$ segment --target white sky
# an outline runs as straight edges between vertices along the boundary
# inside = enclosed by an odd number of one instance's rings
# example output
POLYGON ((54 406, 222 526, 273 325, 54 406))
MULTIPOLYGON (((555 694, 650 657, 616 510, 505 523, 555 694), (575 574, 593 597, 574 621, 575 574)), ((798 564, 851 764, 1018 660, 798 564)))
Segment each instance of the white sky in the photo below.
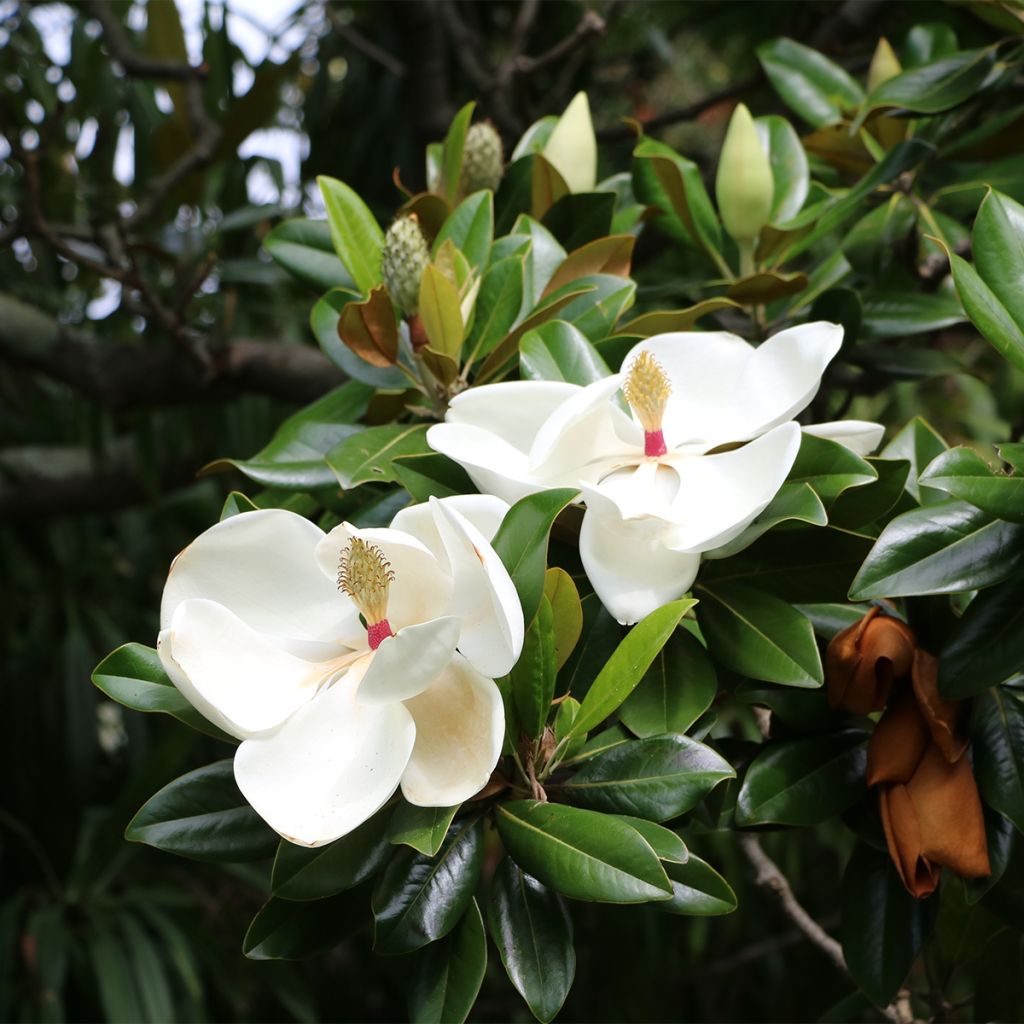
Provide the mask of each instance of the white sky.
MULTIPOLYGON (((249 200, 257 204, 282 202, 295 207, 300 201, 300 164, 308 143, 304 135, 296 130, 276 128, 253 132, 238 149, 241 157, 263 156, 281 161, 286 188, 281 196, 268 172, 259 166, 250 172, 248 182, 249 200)), ((226 11, 229 38, 242 50, 250 63, 257 64, 268 56, 268 37, 277 33, 301 4, 301 0, 209 0, 213 24, 219 24, 220 11, 226 11)), ((69 59, 73 11, 64 3, 44 3, 31 8, 30 16, 40 32, 48 55, 54 63, 65 65, 69 59)), ((176 0, 190 58, 195 64, 201 60, 203 0, 176 0)), ((115 161, 115 177, 125 185, 132 180, 134 139, 129 127, 120 134, 115 161)), ((287 32, 269 54, 274 61, 281 61, 303 41, 305 28, 299 24, 287 32)), ((240 63, 234 70, 235 95, 246 92, 252 81, 252 72, 240 63)), ((136 4, 130 24, 140 28, 144 23, 144 4, 136 4)), ((153 2, 171 2, 167 0, 149 0, 153 2)))

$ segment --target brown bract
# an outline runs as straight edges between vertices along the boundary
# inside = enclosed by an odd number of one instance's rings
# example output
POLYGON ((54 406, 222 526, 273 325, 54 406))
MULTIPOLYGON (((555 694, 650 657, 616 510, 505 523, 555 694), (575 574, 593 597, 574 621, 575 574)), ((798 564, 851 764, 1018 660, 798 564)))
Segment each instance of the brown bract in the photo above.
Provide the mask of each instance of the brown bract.
POLYGON ((916 639, 911 628, 901 621, 881 614, 881 610, 875 606, 857 623, 838 633, 829 644, 826 655, 826 682, 830 705, 862 716, 881 709, 888 703, 895 681, 905 677, 911 668, 916 647, 916 639))

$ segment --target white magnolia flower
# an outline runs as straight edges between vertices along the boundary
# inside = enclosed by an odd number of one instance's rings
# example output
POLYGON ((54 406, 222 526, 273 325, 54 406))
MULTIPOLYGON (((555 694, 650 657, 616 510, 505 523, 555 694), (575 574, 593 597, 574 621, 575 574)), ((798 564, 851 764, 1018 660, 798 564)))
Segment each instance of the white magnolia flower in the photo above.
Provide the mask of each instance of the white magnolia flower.
MULTIPOLYGON (((595 591, 619 621, 630 623, 687 591, 695 578, 701 554, 732 541, 768 505, 786 479, 800 447, 800 427, 792 420, 816 395, 824 369, 840 348, 842 327, 816 322, 781 332, 756 348, 734 335, 721 332, 672 333, 649 338, 632 349, 621 372, 585 387, 549 382, 515 382, 470 389, 453 400, 445 422, 427 432, 430 446, 461 463, 479 488, 514 502, 525 494, 557 486, 580 486, 587 506, 580 538, 581 557, 595 591)), ((844 420, 805 428, 808 432, 835 440, 862 454, 872 450, 881 438, 881 425, 844 420)))
POLYGON ((351 831, 378 810, 400 786, 407 801, 422 806, 451 806, 470 797, 485 785, 500 755, 504 731, 503 703, 493 679, 510 671, 522 650, 524 620, 514 584, 489 543, 509 506, 490 495, 438 499, 399 511, 389 528, 357 529, 345 523, 326 534, 305 518, 281 509, 236 514, 206 531, 174 560, 164 589, 158 647, 162 664, 182 693, 209 720, 240 740, 234 763, 236 783, 255 810, 287 840, 309 846, 323 845, 351 831))

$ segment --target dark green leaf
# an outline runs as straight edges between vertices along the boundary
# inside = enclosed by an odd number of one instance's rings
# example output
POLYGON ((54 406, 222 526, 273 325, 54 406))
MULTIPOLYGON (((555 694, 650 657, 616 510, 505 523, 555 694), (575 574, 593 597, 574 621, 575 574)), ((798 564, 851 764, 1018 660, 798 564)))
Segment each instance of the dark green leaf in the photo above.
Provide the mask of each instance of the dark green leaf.
POLYGON ((144 712, 159 712, 169 714, 190 727, 218 739, 232 743, 236 741, 204 718, 178 690, 162 668, 157 651, 144 645, 132 643, 124 645, 107 656, 95 669, 92 676, 92 683, 110 698, 127 707, 144 712))
POLYGON ((950 254, 950 263, 954 281, 965 310, 974 325, 1005 359, 1019 370, 1024 370, 1024 327, 1017 322, 973 266, 958 255, 950 254))
POLYGON ((615 204, 615 194, 608 192, 565 194, 549 208, 542 218, 542 223, 558 240, 565 249, 570 252, 590 242, 609 235, 615 204))
POLYGON ((571 735, 579 735, 590 731, 620 706, 638 684, 685 614, 696 602, 691 599, 682 599, 665 605, 651 613, 631 629, 605 663, 582 699, 580 711, 570 729, 571 735))
POLYGON ((269 443, 250 459, 220 459, 209 464, 202 470, 203 474, 236 468, 256 482, 268 487, 280 487, 296 490, 306 490, 333 485, 334 477, 324 455, 362 429, 354 424, 365 412, 373 388, 360 382, 350 381, 285 420, 277 430, 269 443))
POLYGON ((498 866, 491 885, 487 917, 489 930, 509 978, 538 1020, 546 1024, 557 1015, 572 985, 576 967, 572 924, 566 905, 561 897, 521 870, 511 858, 505 858, 498 866))
POLYGON ((309 900, 322 899, 354 887, 372 876, 384 865, 392 850, 387 838, 387 831, 390 808, 385 808, 347 835, 324 846, 308 848, 282 840, 273 864, 271 886, 275 897, 290 900, 309 900))
POLYGON ((514 504, 505 516, 492 544, 512 578, 520 598, 525 621, 530 624, 539 606, 544 587, 549 532, 556 517, 579 492, 572 489, 555 489, 526 496, 514 504))
POLYGON ((810 622, 788 603, 774 596, 740 584, 715 582, 699 584, 695 591, 699 594, 698 619, 712 655, 725 666, 751 678, 793 686, 816 687, 823 683, 822 665, 810 622))
POLYGON ((762 144, 769 156, 774 182, 774 190, 770 222, 777 224, 784 223, 792 218, 800 211, 809 191, 809 171, 806 153, 794 128, 785 118, 774 114, 756 118, 755 122, 762 144))
POLYGON ((247 861, 273 856, 279 838, 246 802, 234 780, 232 760, 226 759, 192 771, 168 784, 147 801, 127 826, 125 836, 129 841, 145 843, 164 851, 200 860, 217 861, 247 861))
POLYGON ((908 460, 868 459, 868 463, 878 473, 878 479, 871 483, 848 490, 833 501, 828 510, 828 519, 833 525, 847 529, 857 529, 880 520, 897 505, 903 495, 910 468, 908 460))
POLYGON ((691 853, 685 864, 667 863, 666 868, 673 890, 671 899, 657 903, 657 908, 673 914, 692 916, 713 916, 731 913, 737 906, 737 900, 734 892, 726 880, 702 859, 691 853))
POLYGON ((573 802, 598 810, 662 821, 677 817, 691 809, 720 782, 735 775, 732 766, 713 750, 683 735, 665 734, 623 744, 587 760, 581 769, 564 783, 564 790, 573 802))
POLYGON ((987 804, 1011 820, 1019 831, 1024 831, 1024 702, 1012 688, 996 687, 976 697, 973 706, 971 726, 975 772, 981 793, 987 804))
POLYGON ((510 672, 510 677, 519 726, 530 738, 539 737, 545 728, 550 710, 555 688, 556 664, 552 609, 549 600, 542 594, 537 612, 527 630, 521 656, 510 672))
POLYGON ((381 282, 381 254, 384 236, 376 220, 361 198, 346 184, 336 179, 322 176, 317 179, 324 201, 334 249, 361 293, 366 295, 381 282))
POLYGON ((939 687, 942 694, 951 699, 969 697, 1020 675, 1024 670, 1024 576, 1019 575, 1002 584, 982 592, 971 602, 952 634, 948 636, 942 649, 939 664, 939 687))
POLYGON ((462 919, 453 931, 443 939, 430 945, 419 953, 413 973, 410 995, 410 1018, 413 1024, 462 1024, 473 1008, 486 971, 487 961, 487 946, 482 915, 474 898, 462 919))
POLYGON ((364 924, 368 902, 366 890, 360 887, 331 897, 298 902, 271 897, 251 922, 243 941, 243 954, 252 960, 283 959, 301 959, 339 944, 364 924))
POLYGON ((988 515, 961 501, 949 500, 906 512, 892 520, 882 532, 849 590, 851 600, 960 592, 995 584, 1007 578, 1024 566, 1024 527, 990 519, 988 515))
POLYGON ((646 819, 625 815, 618 815, 619 819, 634 828, 647 842, 662 861, 677 864, 686 863, 690 855, 685 843, 677 833, 664 826, 646 819))
POLYGON ((473 268, 480 274, 486 265, 493 240, 494 218, 494 194, 487 189, 468 196, 446 219, 434 243, 434 254, 446 240, 451 240, 473 268))
POLYGON ((714 667, 703 645, 686 629, 675 631, 669 638, 639 683, 620 708, 620 719, 635 735, 646 737, 666 733, 685 733, 712 703, 717 692, 717 680, 714 667))
POLYGON ((928 503, 926 499, 942 500, 942 493, 919 487, 919 477, 930 463, 947 448, 946 443, 933 427, 920 417, 915 417, 888 443, 881 453, 881 458, 890 460, 905 459, 910 462, 910 470, 906 484, 906 489, 916 501, 923 504, 928 503))
POLYGON ((561 381, 584 386, 610 375, 611 370, 584 334, 575 326, 560 319, 548 322, 524 335, 520 344, 520 374, 523 379, 561 381))
POLYGON ((375 922, 374 933, 374 949, 378 954, 391 955, 410 952, 442 937, 450 931, 469 907, 481 872, 484 851, 482 822, 479 818, 465 820, 451 830, 437 855, 429 857, 410 848, 403 848, 394 856, 375 886, 372 902, 375 922))
POLYGON ((398 457, 429 453, 430 449, 426 442, 426 424, 389 424, 369 428, 353 434, 331 448, 326 455, 327 463, 343 489, 351 489, 365 483, 398 482, 399 477, 392 463, 398 457))
POLYGON ((402 801, 395 809, 387 829, 387 838, 391 844, 408 846, 429 857, 433 857, 441 847, 453 818, 458 809, 458 805, 450 807, 421 807, 402 801))
POLYGON ((391 468, 414 503, 426 501, 432 496, 441 498, 456 495, 473 493, 475 488, 465 471, 459 464, 443 455, 432 453, 397 457, 391 460, 391 468))
POLYGON ((304 218, 294 218, 283 222, 270 231, 263 240, 263 245, 274 260, 302 282, 321 291, 337 287, 355 290, 355 283, 334 250, 329 226, 326 221, 315 221, 304 218))
POLYGON ((787 479, 788 483, 807 483, 819 496, 826 507, 848 488, 862 486, 877 479, 877 473, 873 466, 845 446, 829 439, 818 437, 805 431, 802 435, 800 450, 787 479))
POLYGON ((994 471, 974 450, 964 447, 955 447, 943 453, 930 463, 920 478, 921 482, 968 503, 996 518, 1017 523, 1024 523, 1024 476, 1010 476, 994 471))
POLYGON ((780 824, 797 826, 816 825, 843 812, 864 794, 867 735, 861 731, 851 730, 832 735, 803 740, 772 743, 765 747, 748 768, 737 798, 736 823, 741 826, 780 824))
POLYGON ((637 903, 668 898, 671 887, 656 854, 636 830, 612 816, 557 804, 520 800, 496 806, 496 819, 499 833, 509 854, 521 868, 545 885, 572 898, 602 902, 637 903))
POLYGON ((864 295, 864 327, 868 336, 880 338, 902 337, 935 331, 965 321, 965 315, 959 302, 951 295, 907 292, 877 292, 864 295))
POLYGON ((856 847, 847 867, 843 882, 841 939, 844 956, 851 975, 868 996, 879 1006, 888 1005, 902 984, 922 945, 930 926, 928 903, 915 899, 906 892, 887 854, 861 843, 856 847))

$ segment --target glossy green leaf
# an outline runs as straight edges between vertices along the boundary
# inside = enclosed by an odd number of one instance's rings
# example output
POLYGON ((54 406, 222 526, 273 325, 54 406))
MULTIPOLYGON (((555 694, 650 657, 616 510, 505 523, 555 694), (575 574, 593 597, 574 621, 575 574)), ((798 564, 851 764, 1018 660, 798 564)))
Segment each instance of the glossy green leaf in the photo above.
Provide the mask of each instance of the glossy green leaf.
POLYGON ((1008 475, 995 471, 972 449, 960 446, 946 451, 930 463, 920 478, 921 482, 969 503, 996 518, 1017 523, 1024 523, 1024 477, 1008 475))
POLYGON ((880 454, 883 459, 906 459, 910 464, 910 470, 906 483, 906 489, 917 502, 924 504, 930 501, 943 500, 943 493, 919 486, 919 477, 928 465, 947 448, 946 443, 934 428, 920 417, 915 417, 887 444, 880 454))
POLYGON ((277 263, 302 282, 321 291, 337 287, 355 290, 355 282, 335 252, 328 223, 304 218, 295 218, 284 221, 273 228, 263 240, 263 246, 277 263))
POLYGON ((635 829, 651 847, 662 861, 675 864, 686 863, 690 855, 685 843, 677 833, 662 825, 649 820, 628 815, 616 815, 619 819, 635 829))
POLYGON ((975 267, 979 275, 1002 305, 1019 328, 1024 329, 1024 297, 1021 293, 1020 281, 1024 268, 1024 206, 998 191, 990 190, 980 205, 972 233, 972 251, 975 267))
POLYGON ((547 597, 542 594, 537 612, 527 630, 521 655, 509 674, 519 727, 531 738, 539 737, 546 725, 555 688, 556 662, 552 607, 547 597))
POLYGON ((1012 466, 1018 471, 1024 473, 1024 443, 1005 443, 997 446, 1001 458, 1012 466))
POLYGON ((971 733, 975 772, 981 794, 986 804, 1011 820, 1019 831, 1024 831, 1024 700, 1014 689, 1007 687, 996 687, 977 696, 974 701, 971 723, 971 733))
POLYGON ((435 255, 444 242, 450 240, 478 273, 482 272, 488 261, 494 233, 494 195, 488 190, 482 190, 467 197, 446 219, 434 243, 433 251, 435 255))
POLYGON ((459 293, 455 285, 433 264, 429 264, 424 268, 419 291, 419 315, 432 350, 457 360, 462 347, 464 327, 461 314, 459 293))
POLYGON ((319 345, 328 358, 354 380, 374 388, 404 389, 408 383, 407 377, 395 366, 383 367, 373 366, 360 357, 341 341, 338 331, 341 313, 354 300, 360 299, 356 292, 336 288, 321 297, 314 305, 310 314, 310 325, 319 345))
POLYGON ((361 430, 354 422, 365 413, 373 389, 362 383, 351 381, 335 389, 284 421, 266 446, 250 459, 218 459, 202 469, 203 474, 236 468, 256 482, 268 487, 281 487, 297 490, 307 490, 334 484, 334 476, 325 458, 326 453, 361 430))
POLYGON ((915 25, 907 34, 901 54, 901 62, 905 68, 914 68, 931 63, 954 52, 959 48, 955 30, 945 23, 927 23, 915 25))
POLYGON ((490 265, 483 277, 477 299, 474 323, 469 339, 468 350, 479 355, 486 355, 509 333, 519 316, 523 301, 525 285, 526 260, 524 255, 515 255, 498 260, 490 265))
POLYGON ((441 498, 456 495, 473 493, 475 488, 465 471, 460 465, 442 455, 431 453, 396 457, 391 460, 391 468, 400 483, 410 495, 414 503, 422 502, 433 496, 441 498))
POLYGON ((411 1024, 462 1024, 471 1012, 485 975, 487 963, 487 944, 482 915, 474 898, 456 928, 442 940, 431 944, 419 953, 413 972, 409 1001, 411 1024))
POLYGON ((868 462, 878 475, 878 479, 866 485, 847 490, 831 503, 828 509, 828 521, 835 526, 847 529, 858 529, 881 519, 894 508, 903 496, 910 469, 910 461, 869 458, 868 462))
POLYGON ((879 1006, 887 1006, 904 981, 927 935, 929 914, 928 901, 917 901, 906 892, 887 854, 861 843, 854 850, 843 878, 841 940, 844 957, 851 975, 868 996, 879 1006))
POLYGON ((544 214, 542 223, 568 252, 575 250, 586 244, 609 234, 615 205, 615 195, 609 192, 567 193, 556 200, 544 214))
POLYGON ((877 479, 877 472, 869 463, 845 446, 834 441, 805 432, 801 436, 801 445, 796 459, 787 479, 788 483, 807 483, 827 506, 848 488, 865 485, 877 479))
POLYGON ((713 560, 725 559, 744 550, 765 533, 780 523, 797 521, 824 527, 830 520, 821 499, 807 482, 788 482, 783 485, 769 504, 755 520, 730 542, 707 553, 706 557, 713 560))
POLYGON ((364 924, 368 900, 365 889, 354 889, 327 898, 298 902, 271 897, 251 922, 243 940, 243 954, 251 960, 281 959, 297 960, 328 949, 342 942, 364 924))
POLYGON ((117 648, 98 665, 92 675, 92 683, 114 701, 138 711, 166 713, 194 729, 213 737, 233 744, 236 740, 205 719, 188 701, 174 685, 162 667, 156 650, 140 644, 130 643, 117 648))
POLYGON ((1006 308, 973 266, 956 254, 950 254, 950 263, 955 286, 968 316, 979 331, 1007 361, 1019 370, 1024 370, 1024 327, 1016 322, 1006 308))
POLYGON ((464 151, 465 141, 475 107, 475 101, 464 105, 453 119, 443 145, 441 157, 441 190, 450 203, 454 203, 458 194, 464 151))
POLYGON ((342 487, 347 490, 369 482, 397 482, 399 477, 391 461, 398 457, 427 453, 431 451, 426 442, 427 425, 389 424, 363 430, 346 438, 327 452, 327 463, 342 487))
POLYGON ((588 759, 581 768, 563 784, 564 791, 573 802, 597 810, 662 821, 677 817, 691 809, 721 781, 736 776, 732 766, 713 750, 683 735, 670 733, 629 742, 588 759))
POLYGON ((610 375, 611 370, 586 336, 574 325, 560 319, 548 322, 524 335, 520 344, 520 374, 523 379, 560 381, 585 386, 610 375))
POLYGON ((482 822, 479 818, 468 818, 452 828, 436 857, 429 857, 410 848, 400 848, 380 877, 374 889, 372 902, 374 917, 374 951, 380 954, 391 955, 410 952, 447 935, 470 906, 482 867, 484 851, 482 822))
POLYGON ((864 794, 867 735, 858 729, 804 740, 770 743, 764 747, 748 768, 737 797, 736 824, 742 827, 767 824, 780 824, 796 826, 816 825, 843 812, 864 794))
POLYGON ((939 662, 939 687, 942 694, 951 699, 970 697, 1024 673, 1024 576, 1017 575, 1004 583, 986 590, 973 599, 952 633, 945 639, 939 662))
POLYGON ((566 251, 550 231, 541 223, 524 214, 516 220, 509 242, 528 243, 525 253, 526 261, 526 286, 524 290, 524 311, 534 309, 538 304, 553 274, 566 258, 566 251))
POLYGON ((583 624, 583 612, 578 592, 571 576, 564 570, 558 567, 552 567, 545 572, 544 593, 551 605, 553 618, 553 628, 556 666, 559 671, 569 658, 580 638, 583 624))
POLYGON ((528 624, 535 615, 543 594, 549 534, 553 521, 578 492, 572 489, 556 489, 526 496, 514 504, 505 516, 491 544, 513 579, 522 605, 525 620, 528 624))
POLYGON ((691 853, 685 864, 667 863, 666 868, 673 890, 671 899, 656 904, 658 909, 670 913, 689 916, 716 916, 730 913, 736 909, 738 901, 731 887, 723 877, 702 859, 691 853))
POLYGON ((224 502, 219 519, 221 521, 243 512, 256 511, 259 507, 254 502, 245 495, 237 491, 232 491, 227 497, 224 502))
POLYGON ((823 127, 839 121, 843 112, 855 109, 865 98, 862 89, 843 69, 815 50, 787 38, 780 38, 761 44, 757 50, 758 58, 773 86, 788 106, 814 127, 823 127))
POLYGON ((510 980, 526 1002, 536 1019, 546 1024, 557 1015, 572 985, 576 964, 572 924, 565 902, 559 894, 548 889, 524 871, 509 857, 499 864, 492 881, 487 906, 488 929, 510 980))
POLYGON ((201 860, 225 862, 255 860, 272 856, 277 848, 278 837, 245 800, 235 783, 231 758, 189 772, 170 783, 149 799, 128 824, 124 835, 129 841, 144 843, 170 853, 201 860))
POLYGON ((868 555, 850 590, 851 600, 866 600, 870 598, 952 593, 975 589, 1001 582, 1024 566, 1024 527, 996 520, 965 502, 950 500, 911 510, 896 517, 885 528, 868 555))
POLYGON ((688 630, 676 630, 668 639, 637 686, 622 705, 619 712, 622 721, 636 736, 647 737, 665 733, 685 733, 712 703, 717 692, 717 679, 714 667, 702 644, 688 630))
POLYGON ((771 218, 772 223, 783 223, 794 217, 801 209, 809 191, 809 170, 806 153, 795 130, 788 120, 778 115, 767 115, 754 119, 762 145, 769 157, 774 184, 771 218))
POLYGON ((319 176, 318 181, 325 206, 334 249, 360 292, 365 295, 381 282, 381 257, 384 235, 376 220, 364 202, 351 187, 334 178, 319 176))
POLYGON ((899 108, 927 114, 935 114, 955 107, 974 97, 991 70, 995 54, 991 48, 953 54, 904 72, 878 85, 866 98, 857 125, 872 111, 887 108, 899 108))
POLYGON ((810 622, 788 603, 772 595, 742 584, 713 582, 700 584, 694 590, 699 595, 698 620, 713 657, 727 667, 751 678, 793 686, 816 687, 823 683, 822 665, 810 622))
POLYGON ((653 849, 634 829, 612 816, 559 804, 520 800, 496 805, 496 823, 507 852, 521 868, 547 886, 571 898, 601 902, 637 903, 668 898, 670 891, 668 879, 653 849))
POLYGON ((866 333, 872 337, 882 338, 895 337, 900 338, 923 333, 929 333, 965 321, 965 315, 959 301, 947 294, 887 292, 870 292, 864 295, 864 315, 863 322, 866 333))
POLYGON ((776 271, 759 271, 739 279, 729 285, 726 293, 729 298, 744 305, 765 304, 802 293, 809 286, 809 278, 804 272, 783 273, 776 271))
POLYGON ((390 843, 397 845, 406 845, 429 857, 434 856, 440 848, 459 806, 445 807, 421 807, 402 801, 398 805, 392 815, 387 830, 387 836, 390 843))
POLYGON ((281 840, 274 862, 271 880, 272 895, 287 900, 319 900, 355 887, 375 874, 384 864, 392 852, 387 834, 390 809, 386 807, 348 834, 324 846, 309 848, 281 840))
POLYGON ((615 324, 625 311, 631 307, 635 299, 636 285, 634 281, 610 274, 595 274, 579 278, 551 294, 549 301, 568 293, 573 297, 559 309, 559 318, 573 325, 589 339, 601 339, 612 333, 615 324), (580 289, 588 289, 584 294, 578 294, 580 289))
POLYGON ((730 308, 738 308, 739 304, 734 300, 721 296, 706 299, 684 309, 668 311, 654 311, 640 316, 616 328, 619 334, 645 338, 658 334, 679 331, 690 331, 701 317, 730 308))
POLYGON ((618 708, 639 683, 685 614, 696 602, 691 599, 682 599, 665 605, 651 613, 629 630, 605 663, 582 699, 580 711, 572 726, 571 733, 576 736, 588 732, 618 708))

